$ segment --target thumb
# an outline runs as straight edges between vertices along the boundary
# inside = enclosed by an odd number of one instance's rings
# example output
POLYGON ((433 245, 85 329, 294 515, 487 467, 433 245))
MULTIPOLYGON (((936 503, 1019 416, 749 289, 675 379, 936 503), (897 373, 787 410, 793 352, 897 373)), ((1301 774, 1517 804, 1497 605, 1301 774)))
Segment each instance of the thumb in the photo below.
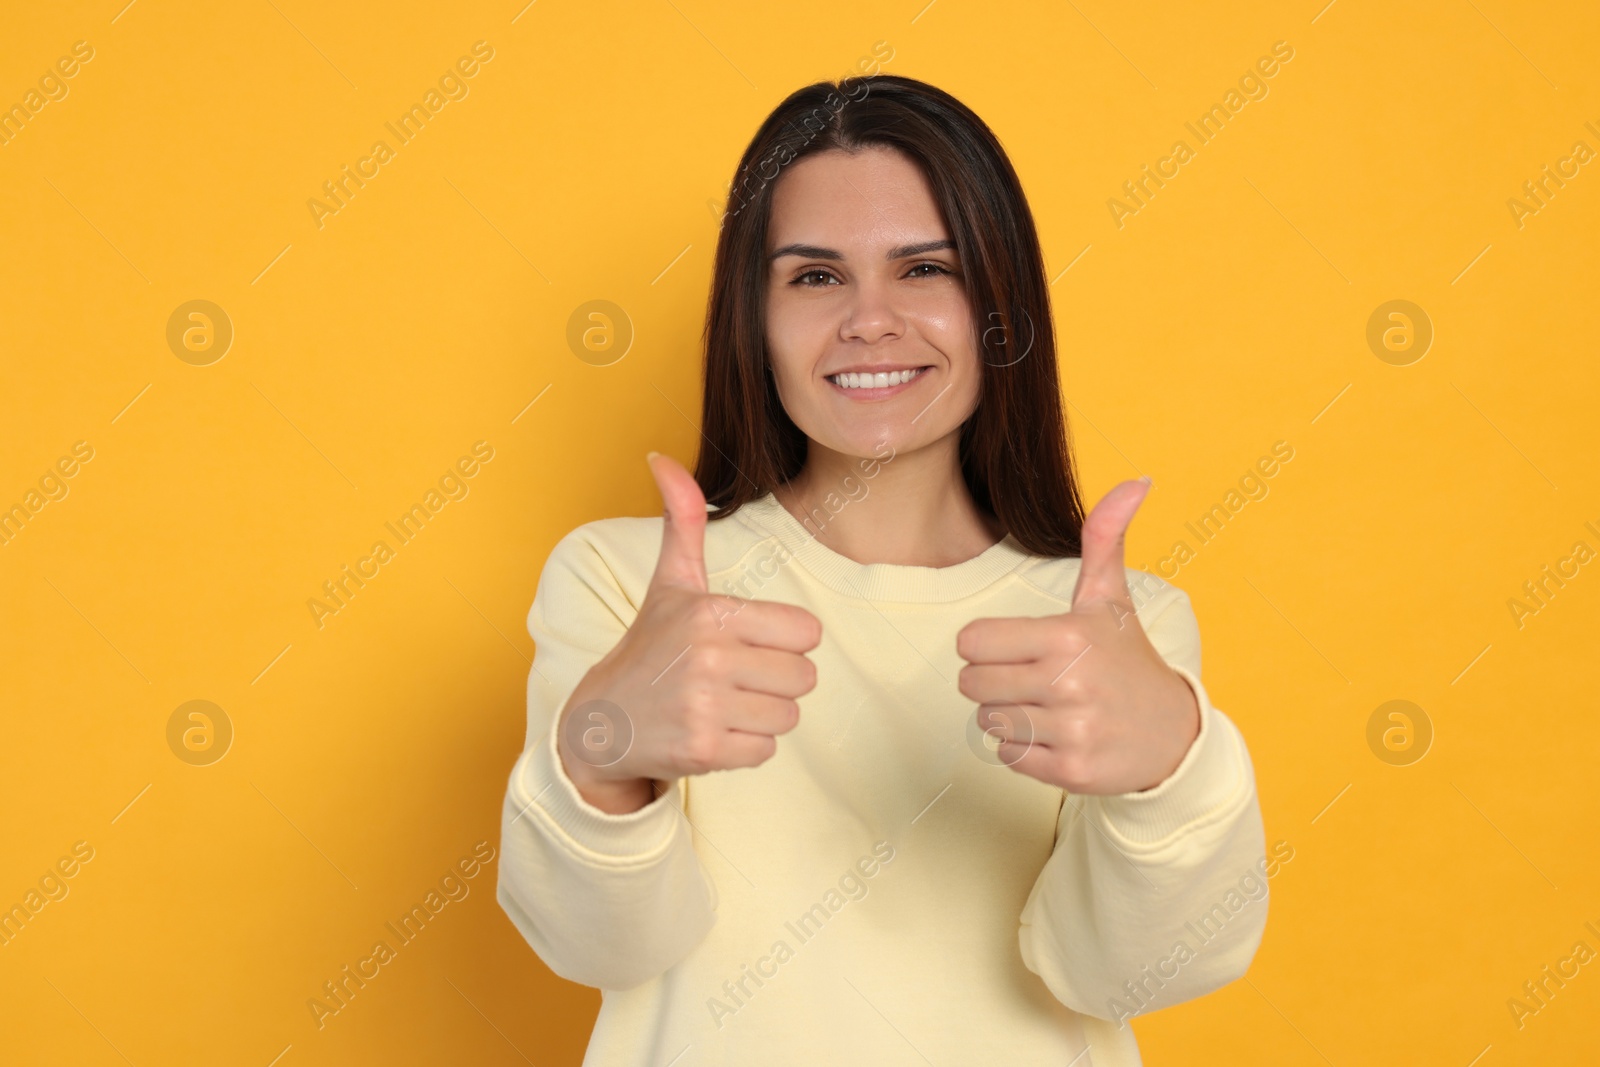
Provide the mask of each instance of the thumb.
POLYGON ((706 524, 706 501, 697 481, 683 466, 670 456, 652 451, 647 454, 647 460, 664 504, 663 538, 658 562, 650 583, 650 588, 672 587, 709 591, 704 559, 704 536, 706 524))
POLYGON ((1125 533, 1149 489, 1150 483, 1144 479, 1123 482, 1112 488, 1092 509, 1083 526, 1081 568, 1072 599, 1072 609, 1077 611, 1081 603, 1114 599, 1130 600, 1125 571, 1125 533))

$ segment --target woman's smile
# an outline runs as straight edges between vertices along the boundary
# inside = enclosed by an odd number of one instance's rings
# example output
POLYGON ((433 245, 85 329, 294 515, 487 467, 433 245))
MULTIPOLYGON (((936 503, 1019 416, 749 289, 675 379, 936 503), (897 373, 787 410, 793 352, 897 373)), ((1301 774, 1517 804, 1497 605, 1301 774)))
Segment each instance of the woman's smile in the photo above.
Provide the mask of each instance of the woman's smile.
POLYGON ((834 391, 851 400, 874 401, 890 398, 906 391, 932 369, 931 365, 877 369, 866 366, 825 376, 824 380, 830 383, 834 391))

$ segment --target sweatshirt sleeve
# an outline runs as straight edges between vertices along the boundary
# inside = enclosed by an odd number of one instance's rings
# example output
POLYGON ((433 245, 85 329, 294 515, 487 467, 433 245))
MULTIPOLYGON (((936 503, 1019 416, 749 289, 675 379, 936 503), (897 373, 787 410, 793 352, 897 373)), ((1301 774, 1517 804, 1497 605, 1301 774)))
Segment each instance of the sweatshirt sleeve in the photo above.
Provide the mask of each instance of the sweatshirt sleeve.
POLYGON ((1201 680, 1199 630, 1187 594, 1165 585, 1152 601, 1145 632, 1162 657, 1193 689, 1201 712, 1201 731, 1172 775, 1150 790, 1110 796, 1063 795, 1055 845, 1022 910, 1019 938, 1022 959, 1060 1001, 1077 1012, 1123 1024, 1126 1018, 1207 994, 1244 975, 1262 938, 1268 910, 1264 831, 1249 754, 1241 733, 1228 717, 1212 706, 1201 680))
POLYGON ((511 771, 502 817, 502 856, 496 898, 516 927, 552 972, 571 981, 608 990, 628 989, 658 976, 685 957, 705 936, 714 922, 715 891, 694 850, 684 810, 686 783, 679 782, 637 812, 614 816, 586 803, 566 773, 553 745, 558 713, 586 672, 616 645, 638 613, 603 557, 592 529, 605 520, 579 527, 556 544, 543 570, 527 622, 537 649, 528 685, 528 729, 525 749, 511 771))

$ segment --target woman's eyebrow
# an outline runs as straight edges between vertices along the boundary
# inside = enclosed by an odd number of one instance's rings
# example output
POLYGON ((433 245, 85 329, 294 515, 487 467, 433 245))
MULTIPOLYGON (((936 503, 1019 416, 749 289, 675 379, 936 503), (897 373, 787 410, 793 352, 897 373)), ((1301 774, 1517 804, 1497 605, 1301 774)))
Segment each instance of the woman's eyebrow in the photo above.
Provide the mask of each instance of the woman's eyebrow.
MULTIPOLYGON (((801 243, 792 243, 779 248, 770 255, 769 262, 785 256, 796 256, 804 258, 837 261, 844 260, 843 254, 835 250, 801 243)), ((889 248, 885 258, 890 261, 911 257, 938 250, 955 250, 955 243, 948 238, 889 248)))

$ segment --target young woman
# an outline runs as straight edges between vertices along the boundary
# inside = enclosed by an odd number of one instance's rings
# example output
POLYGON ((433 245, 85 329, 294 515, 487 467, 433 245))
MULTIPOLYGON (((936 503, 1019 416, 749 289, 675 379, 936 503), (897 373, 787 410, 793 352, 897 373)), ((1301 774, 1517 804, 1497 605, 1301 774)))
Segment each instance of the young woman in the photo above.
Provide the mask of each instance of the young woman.
POLYGON ((1128 1018, 1214 990, 1245 973, 1265 929, 1267 858, 1250 757, 1238 728, 1205 695, 1196 620, 1184 592, 1123 563, 1123 535, 1149 483, 1120 483, 1084 518, 1064 426, 1047 287, 1034 224, 1017 176, 988 126, 949 94, 909 78, 883 75, 798 90, 769 115, 744 154, 717 248, 706 331, 703 445, 693 474, 663 454, 646 457, 666 507, 661 518, 608 518, 580 525, 551 550, 528 620, 538 653, 529 684, 527 746, 509 778, 498 900, 553 972, 604 991, 586 1065, 1019 1063, 1119 1067, 1141 1062, 1128 1018))

